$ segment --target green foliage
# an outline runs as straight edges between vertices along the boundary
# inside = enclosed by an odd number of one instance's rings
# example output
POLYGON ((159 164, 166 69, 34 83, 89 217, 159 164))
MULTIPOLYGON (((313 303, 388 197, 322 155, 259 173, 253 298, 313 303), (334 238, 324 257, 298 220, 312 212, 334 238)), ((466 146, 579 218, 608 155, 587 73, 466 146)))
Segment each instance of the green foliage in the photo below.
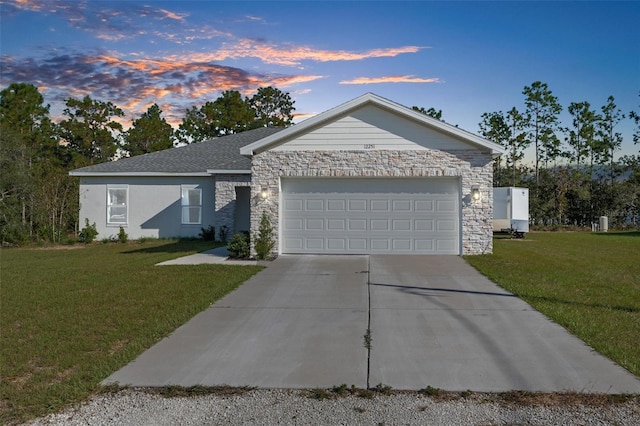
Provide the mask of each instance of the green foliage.
POLYGON ((229 253, 230 257, 243 259, 250 257, 250 240, 248 235, 244 234, 236 233, 231 239, 227 245, 227 249, 229 253))
POLYGON ((128 239, 128 235, 125 230, 122 226, 119 227, 118 240, 119 242, 125 244, 123 243, 127 243, 128 239))
POLYGON ((372 335, 371 330, 372 329, 368 328, 365 333, 363 337, 364 342, 364 346, 367 350, 371 350, 372 346, 372 335))
POLYGON ((272 87, 260 88, 252 98, 242 98, 240 92, 233 90, 224 92, 213 102, 209 101, 200 107, 194 106, 187 110, 176 134, 179 140, 184 143, 194 143, 221 136, 238 133, 260 127, 287 126, 292 124, 294 106, 289 94, 272 87))
POLYGON ((526 110, 524 115, 525 123, 524 128, 527 129, 527 145, 533 144, 535 149, 535 170, 536 182, 538 182, 539 170, 539 165, 542 159, 546 164, 558 155, 560 142, 555 133, 558 128, 558 117, 562 109, 558 102, 557 98, 552 93, 547 84, 539 81, 534 81, 531 86, 525 86, 522 93, 526 96, 525 100, 526 110))
POLYGON ((201 233, 200 231, 199 235, 203 240, 208 241, 215 241, 216 231, 215 233, 215 229, 216 228, 211 225, 210 225, 206 228, 201 228, 201 233))
POLYGON ((388 385, 384 385, 383 383, 379 383, 375 388, 376 392, 377 392, 384 395, 390 395, 393 393, 393 389, 392 387, 388 385))
POLYGON ((425 394, 429 396, 438 396, 440 393, 441 392, 439 388, 434 387, 430 386, 428 386, 425 388, 420 390, 419 392, 425 394))
POLYGON ((94 241, 98 234, 96 227, 96 223, 90 224, 88 219, 85 218, 85 227, 81 230, 79 234, 78 241, 83 243, 88 244, 94 241))
POLYGON ((256 123, 257 127, 285 127, 293 124, 293 112, 295 108, 289 93, 283 92, 276 88, 270 86, 261 88, 249 99, 249 104, 254 111, 256 123))
MULTIPOLYGON (((0 321, 2 340, 0 347, 0 362, 2 366, 0 424, 21 424, 35 417, 40 417, 87 398, 100 390, 99 383, 188 320, 237 287, 261 269, 253 266, 197 265, 174 268, 156 267, 157 263, 211 248, 211 243, 198 240, 156 240, 141 244, 94 244, 70 250, 50 249, 3 249, 0 321)), ((193 394, 203 389, 187 389, 193 394)))
POLYGON ((128 131, 124 133, 124 142, 123 149, 127 151, 130 156, 134 156, 166 149, 173 147, 175 134, 172 126, 161 116, 162 111, 157 104, 153 104, 142 116, 132 122, 132 126, 128 131))
POLYGON ((72 164, 78 167, 100 163, 112 160, 116 155, 119 145, 115 135, 123 131, 122 125, 114 120, 124 116, 124 112, 119 108, 110 102, 104 102, 91 99, 88 95, 81 100, 71 98, 66 100, 66 107, 62 113, 68 118, 59 123, 61 138, 67 142, 67 147, 72 158, 72 164))
POLYGON ((414 106, 411 108, 415 111, 419 112, 428 116, 436 119, 442 121, 442 110, 437 110, 431 106, 428 110, 423 107, 414 106))
POLYGON ((261 218, 258 234, 255 238, 255 245, 256 255, 259 260, 265 260, 270 256, 275 244, 275 240, 273 234, 273 227, 269 218, 265 212, 263 212, 261 218))

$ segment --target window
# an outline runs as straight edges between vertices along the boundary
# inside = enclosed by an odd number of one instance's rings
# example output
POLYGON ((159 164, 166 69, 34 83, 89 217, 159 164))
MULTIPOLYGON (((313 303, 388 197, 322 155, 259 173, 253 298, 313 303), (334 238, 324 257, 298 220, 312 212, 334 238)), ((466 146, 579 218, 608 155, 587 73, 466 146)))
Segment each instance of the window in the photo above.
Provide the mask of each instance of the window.
POLYGON ((181 197, 182 203, 182 224, 201 224, 201 210, 202 198, 201 189, 196 187, 196 185, 182 185, 182 193, 181 197))
POLYGON ((114 185, 109 185, 107 188, 107 224, 120 225, 126 225, 128 220, 128 185, 122 185, 118 186, 114 185))

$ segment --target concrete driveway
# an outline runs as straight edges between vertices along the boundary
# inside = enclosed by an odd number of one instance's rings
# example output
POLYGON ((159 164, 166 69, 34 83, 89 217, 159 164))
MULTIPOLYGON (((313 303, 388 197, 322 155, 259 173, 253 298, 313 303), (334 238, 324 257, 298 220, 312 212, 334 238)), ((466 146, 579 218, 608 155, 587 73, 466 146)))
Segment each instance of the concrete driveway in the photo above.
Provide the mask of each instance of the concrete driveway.
POLYGON ((103 382, 147 386, 180 385, 244 385, 272 388, 316 388, 343 384, 365 387, 382 383, 397 389, 419 389, 430 386, 448 390, 503 391, 513 390, 624 393, 640 393, 640 380, 593 350, 520 300, 489 281, 458 256, 289 256, 281 257, 238 289, 203 312, 103 382), (368 329, 371 333, 371 351, 365 347, 364 336, 368 329))

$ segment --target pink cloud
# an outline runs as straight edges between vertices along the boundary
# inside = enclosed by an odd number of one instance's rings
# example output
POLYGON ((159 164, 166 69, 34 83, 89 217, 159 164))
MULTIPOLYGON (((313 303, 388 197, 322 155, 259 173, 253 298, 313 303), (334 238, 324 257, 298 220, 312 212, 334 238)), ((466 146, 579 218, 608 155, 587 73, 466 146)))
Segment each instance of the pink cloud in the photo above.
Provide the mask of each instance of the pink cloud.
POLYGON ((406 75, 404 76, 395 76, 373 77, 360 77, 350 80, 344 80, 339 82, 339 84, 350 85, 370 84, 393 83, 439 83, 442 81, 438 78, 423 78, 415 77, 411 75, 406 75))

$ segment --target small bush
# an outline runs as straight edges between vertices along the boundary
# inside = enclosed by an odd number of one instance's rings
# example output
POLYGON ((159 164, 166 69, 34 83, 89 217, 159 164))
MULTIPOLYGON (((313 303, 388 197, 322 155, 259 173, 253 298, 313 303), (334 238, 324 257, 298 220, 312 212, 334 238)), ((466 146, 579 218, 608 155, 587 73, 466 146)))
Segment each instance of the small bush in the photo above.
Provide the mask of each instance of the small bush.
POLYGON ((128 236, 126 232, 122 226, 120 226, 118 236, 118 241, 121 243, 127 243, 128 239, 128 236))
POLYGON ((203 240, 208 241, 215 241, 215 227, 209 225, 208 228, 201 228, 201 231, 199 235, 203 240))
POLYGON ((219 238, 221 242, 226 243, 228 238, 228 227, 225 225, 224 225, 220 227, 219 232, 219 238))
POLYGON ((425 388, 420 390, 419 392, 430 396, 438 396, 440 393, 440 389, 434 387, 428 386, 425 388))
POLYGON ((315 388, 310 390, 310 396, 311 398, 319 400, 330 399, 332 398, 332 396, 327 390, 320 388, 315 388))
POLYGON ((94 241, 98 234, 95 222, 90 225, 89 220, 85 217, 85 227, 81 230, 79 234, 78 241, 83 243, 88 244, 94 241))
POLYGON ((227 245, 227 249, 231 258, 248 258, 250 254, 250 244, 248 236, 237 233, 232 237, 230 241, 227 245))
POLYGON ((265 212, 263 212, 261 218, 258 234, 255 239, 255 245, 256 255, 259 260, 264 260, 268 258, 271 253, 273 248, 275 245, 275 241, 273 235, 273 226, 272 226, 269 218, 265 212))

